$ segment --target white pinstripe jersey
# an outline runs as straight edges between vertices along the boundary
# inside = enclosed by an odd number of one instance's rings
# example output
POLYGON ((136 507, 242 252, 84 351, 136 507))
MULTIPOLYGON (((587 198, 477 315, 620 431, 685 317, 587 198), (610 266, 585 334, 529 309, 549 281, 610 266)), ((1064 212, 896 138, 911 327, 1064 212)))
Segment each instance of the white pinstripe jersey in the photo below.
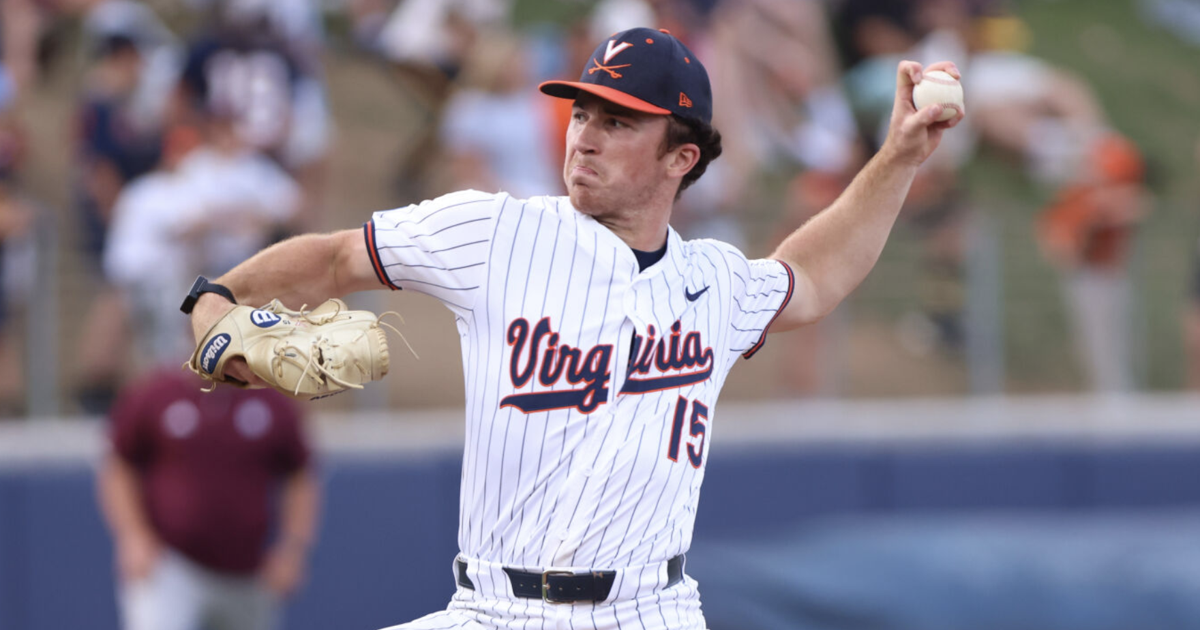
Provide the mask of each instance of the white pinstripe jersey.
POLYGON ((775 260, 748 260, 732 246, 711 240, 684 241, 670 229, 665 257, 642 272, 632 250, 607 228, 573 208, 566 197, 515 198, 466 190, 413 206, 375 213, 363 229, 377 274, 386 286, 421 291, 439 299, 455 314, 465 363, 466 435, 461 492, 459 544, 465 556, 516 567, 620 568, 664 561, 688 549, 715 421, 717 396, 735 360, 758 350, 768 326, 792 295, 792 271, 775 260))

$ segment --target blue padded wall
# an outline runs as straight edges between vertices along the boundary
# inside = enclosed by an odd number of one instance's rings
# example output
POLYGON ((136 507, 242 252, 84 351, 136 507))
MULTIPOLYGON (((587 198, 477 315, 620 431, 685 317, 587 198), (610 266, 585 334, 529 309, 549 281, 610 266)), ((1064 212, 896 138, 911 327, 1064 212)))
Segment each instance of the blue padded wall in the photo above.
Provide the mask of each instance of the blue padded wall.
MULTIPOLYGON (((1200 509, 1200 445, 1117 446, 995 444, 983 446, 810 444, 791 448, 732 446, 715 452, 708 466, 692 554, 698 567, 704 566, 706 549, 718 556, 723 544, 797 532, 818 519, 903 516, 946 513, 1061 514, 1165 512, 1200 509)), ((371 630, 397 624, 443 608, 455 589, 450 565, 457 550, 459 453, 441 452, 413 458, 332 456, 320 464, 326 492, 319 542, 313 553, 309 583, 286 607, 289 630, 371 630)), ((78 627, 93 630, 117 630, 111 544, 98 511, 91 468, 82 465, 0 469, 0 630, 58 630, 78 627)), ((705 593, 706 604, 720 609, 719 593, 705 593)))

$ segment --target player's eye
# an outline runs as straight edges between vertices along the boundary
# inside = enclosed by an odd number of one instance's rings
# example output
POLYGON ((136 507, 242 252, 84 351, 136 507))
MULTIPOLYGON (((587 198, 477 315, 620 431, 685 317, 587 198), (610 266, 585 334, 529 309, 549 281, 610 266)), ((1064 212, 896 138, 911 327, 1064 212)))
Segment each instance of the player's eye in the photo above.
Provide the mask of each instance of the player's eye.
POLYGON ((572 115, 572 119, 576 122, 580 122, 581 123, 585 121, 586 117, 585 113, 579 110, 575 110, 572 115))

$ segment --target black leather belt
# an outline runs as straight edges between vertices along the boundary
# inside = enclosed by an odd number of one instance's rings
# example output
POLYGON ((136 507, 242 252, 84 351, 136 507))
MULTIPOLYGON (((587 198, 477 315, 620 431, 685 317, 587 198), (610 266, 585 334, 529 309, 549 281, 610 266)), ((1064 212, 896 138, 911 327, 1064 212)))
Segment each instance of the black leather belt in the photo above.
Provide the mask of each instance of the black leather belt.
MULTIPOLYGON (((504 567, 515 596, 532 599, 542 599, 550 603, 601 602, 606 600, 616 579, 617 571, 612 570, 580 572, 550 570, 543 572, 529 572, 504 567)), ((667 587, 673 586, 683 579, 685 556, 681 554, 670 559, 667 564, 667 587)), ((456 562, 457 583, 464 588, 475 590, 474 585, 467 575, 468 562, 460 558, 456 562)))

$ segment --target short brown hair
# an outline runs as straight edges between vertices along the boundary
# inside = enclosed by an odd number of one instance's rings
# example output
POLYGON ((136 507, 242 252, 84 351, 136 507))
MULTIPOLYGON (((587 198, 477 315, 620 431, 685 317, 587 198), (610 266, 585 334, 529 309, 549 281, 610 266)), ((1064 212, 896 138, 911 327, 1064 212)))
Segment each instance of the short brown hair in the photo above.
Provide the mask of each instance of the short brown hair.
POLYGON ((676 115, 669 115, 667 131, 659 151, 660 157, 677 147, 690 143, 698 146, 700 150, 700 157, 692 169, 684 176, 676 193, 676 199, 706 172, 708 165, 722 153, 721 134, 712 125, 697 120, 683 118, 676 115))

